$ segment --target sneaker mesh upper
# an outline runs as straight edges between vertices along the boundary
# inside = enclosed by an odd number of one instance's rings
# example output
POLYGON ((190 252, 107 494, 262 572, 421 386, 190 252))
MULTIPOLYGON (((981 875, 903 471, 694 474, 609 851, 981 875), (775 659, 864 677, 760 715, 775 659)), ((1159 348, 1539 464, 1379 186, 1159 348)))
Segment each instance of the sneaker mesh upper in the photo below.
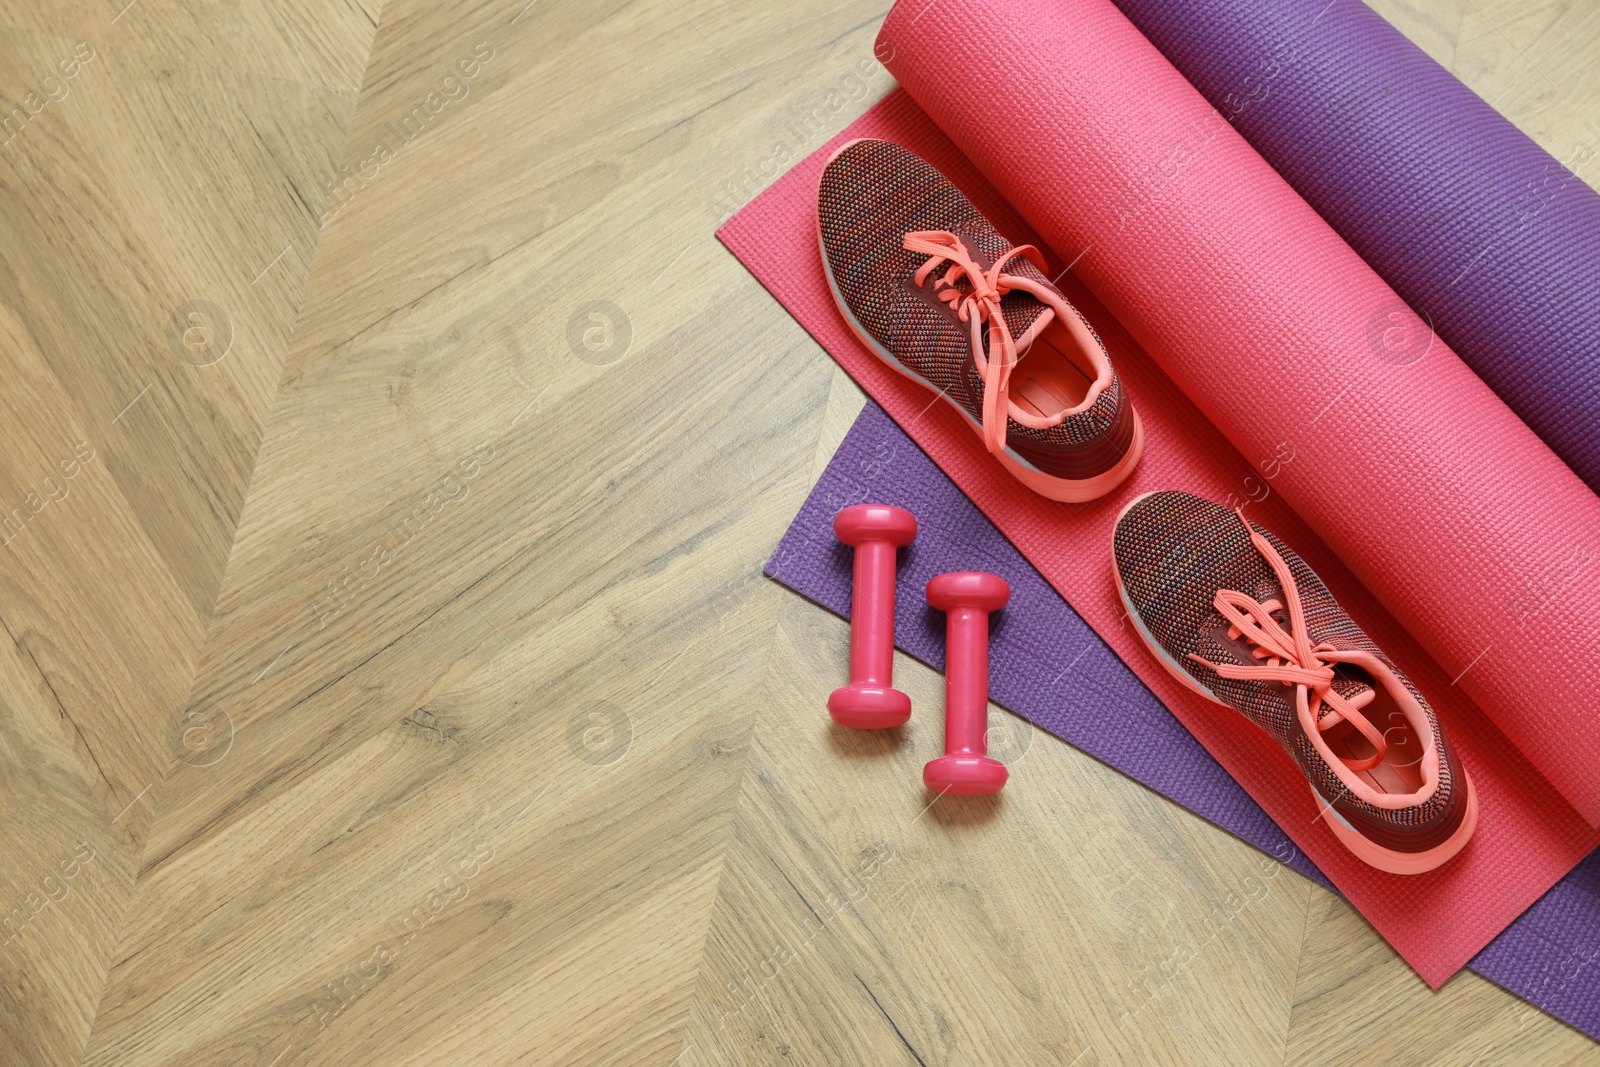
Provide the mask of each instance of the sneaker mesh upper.
MULTIPOLYGON (((964 323, 958 328, 946 315, 910 293, 906 287, 927 257, 902 248, 903 236, 914 231, 943 230, 958 234, 967 245, 991 261, 1013 248, 950 181, 917 155, 888 141, 864 140, 847 145, 826 167, 819 190, 819 223, 821 240, 834 281, 851 312, 866 331, 901 362, 961 404, 975 420, 980 418, 983 383, 971 361, 970 333, 964 323)), ((1030 428, 1008 418, 1007 437, 1047 447, 1082 445, 1099 440, 1114 429, 1124 403, 1123 385, 1113 369, 1112 383, 1089 408, 1049 428, 1030 428)), ((1020 337, 1048 306, 1029 293, 1014 290, 1003 297, 1000 305, 1013 336, 1020 337)), ((1026 258, 1014 257, 1004 270, 1054 288, 1048 279, 1026 258)), ((1079 316, 1099 344, 1098 334, 1079 316)))
MULTIPOLYGON (((1283 597, 1271 568, 1251 542, 1238 515, 1213 502, 1182 492, 1161 492, 1139 499, 1120 519, 1114 537, 1115 560, 1125 590, 1146 629, 1166 653, 1203 686, 1268 732, 1290 753, 1319 794, 1356 822, 1410 831, 1435 825, 1449 815, 1457 797, 1458 768, 1451 747, 1426 699, 1343 610, 1314 571, 1272 533, 1252 524, 1281 554, 1296 582, 1312 644, 1325 644, 1342 651, 1361 650, 1376 656, 1417 699, 1429 722, 1439 757, 1439 787, 1424 803, 1398 809, 1381 809, 1351 795, 1296 723, 1292 688, 1272 682, 1229 679, 1187 657, 1193 652, 1213 662, 1253 665, 1226 637, 1227 624, 1212 602, 1221 588, 1239 590, 1262 602, 1283 597)), ((1338 664, 1335 686, 1348 695, 1364 686, 1357 672, 1338 664)))

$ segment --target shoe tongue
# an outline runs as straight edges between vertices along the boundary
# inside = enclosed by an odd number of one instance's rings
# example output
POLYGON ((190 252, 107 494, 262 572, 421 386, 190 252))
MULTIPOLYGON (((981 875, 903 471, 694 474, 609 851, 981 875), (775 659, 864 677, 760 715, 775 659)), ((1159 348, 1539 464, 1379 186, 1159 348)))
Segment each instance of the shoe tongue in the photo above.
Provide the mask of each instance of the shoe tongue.
MULTIPOLYGON (((1012 334, 1016 340, 1019 360, 1028 352, 1032 344, 1049 326, 1054 321, 1055 315, 1054 309, 1040 301, 1032 299, 1030 294, 1030 299, 1034 307, 1043 309, 1041 314, 1034 315, 1022 333, 1012 334)), ((1007 313, 1008 327, 1015 327, 1014 319, 1027 319, 1027 315, 1017 316, 1007 313)))

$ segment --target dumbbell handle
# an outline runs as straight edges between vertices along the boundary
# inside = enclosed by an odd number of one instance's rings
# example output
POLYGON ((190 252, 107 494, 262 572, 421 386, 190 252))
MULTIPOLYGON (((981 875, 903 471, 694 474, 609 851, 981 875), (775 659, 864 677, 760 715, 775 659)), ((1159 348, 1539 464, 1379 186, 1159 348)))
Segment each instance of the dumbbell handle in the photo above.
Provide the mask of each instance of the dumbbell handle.
POLYGON ((894 643, 894 611, 896 568, 896 546, 887 540, 874 540, 861 543, 855 548, 850 650, 850 677, 852 684, 891 685, 894 643))
POLYGON ((986 755, 989 613, 975 607, 955 607, 947 613, 947 635, 945 752, 950 755, 986 755))

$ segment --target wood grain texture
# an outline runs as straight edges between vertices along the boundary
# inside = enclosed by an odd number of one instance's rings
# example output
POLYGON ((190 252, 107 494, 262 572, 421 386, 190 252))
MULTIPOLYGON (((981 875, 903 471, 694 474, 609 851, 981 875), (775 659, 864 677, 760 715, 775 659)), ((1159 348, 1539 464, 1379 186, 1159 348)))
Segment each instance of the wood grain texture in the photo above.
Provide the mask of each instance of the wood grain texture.
MULTIPOLYGON (((870 49, 888 2, 798 5, 726 0, 457 0, 76 3, 42 8, 0 1, 0 100, 23 100, 82 40, 94 54, 1 148, 0 513, 25 508, 0 557, 0 847, 0 1064, 528 1064, 1565 1063, 1597 1060, 1596 1044, 1471 974, 1432 994, 1347 905, 1279 864, 999 709, 990 711, 1014 780, 1000 799, 927 802, 919 767, 939 746, 940 677, 903 659, 896 675, 925 713, 893 737, 832 729, 821 707, 846 662, 847 625, 762 579, 760 567, 861 406, 861 393, 713 239, 716 224, 890 89, 870 49)), ((1600 15, 1581 5, 1482 0, 1386 0, 1378 9, 1559 156, 1594 136, 1600 15)))
POLYGON ((321 193, 343 146, 373 25, 341 0, 291 0, 265 14, 258 5, 138 3, 0 4, 0 346, 5 386, 0 396, 0 691, 0 849, 0 1062, 70 1064, 81 1059, 167 767, 191 753, 183 711, 318 236, 321 193))

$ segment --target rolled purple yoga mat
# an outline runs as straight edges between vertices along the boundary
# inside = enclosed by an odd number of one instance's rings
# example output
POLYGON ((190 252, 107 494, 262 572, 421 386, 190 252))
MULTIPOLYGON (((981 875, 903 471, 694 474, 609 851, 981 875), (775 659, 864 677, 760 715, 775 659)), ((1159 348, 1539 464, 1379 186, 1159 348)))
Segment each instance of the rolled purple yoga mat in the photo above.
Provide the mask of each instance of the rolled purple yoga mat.
POLYGON ((1590 487, 1600 493, 1600 196, 1571 171, 1600 166, 1600 117, 1586 127, 1585 139, 1556 160, 1363 3, 1350 0, 1113 0, 1129 19, 1440 336, 1590 487))
MULTIPOLYGON (((943 669, 943 617, 925 606, 921 593, 928 578, 943 571, 981 569, 1003 576, 1013 589, 1012 601, 992 619, 990 696, 997 703, 1317 880, 1330 884, 1259 807, 927 455, 876 404, 868 403, 772 555, 765 573, 835 613, 848 617, 851 601, 851 551, 832 534, 833 515, 844 506, 871 501, 904 507, 918 517, 919 537, 906 551, 897 576, 896 645, 914 658, 943 669)), ((1590 855, 1474 958, 1471 969, 1594 1037, 1600 1038, 1600 855, 1590 855)))

